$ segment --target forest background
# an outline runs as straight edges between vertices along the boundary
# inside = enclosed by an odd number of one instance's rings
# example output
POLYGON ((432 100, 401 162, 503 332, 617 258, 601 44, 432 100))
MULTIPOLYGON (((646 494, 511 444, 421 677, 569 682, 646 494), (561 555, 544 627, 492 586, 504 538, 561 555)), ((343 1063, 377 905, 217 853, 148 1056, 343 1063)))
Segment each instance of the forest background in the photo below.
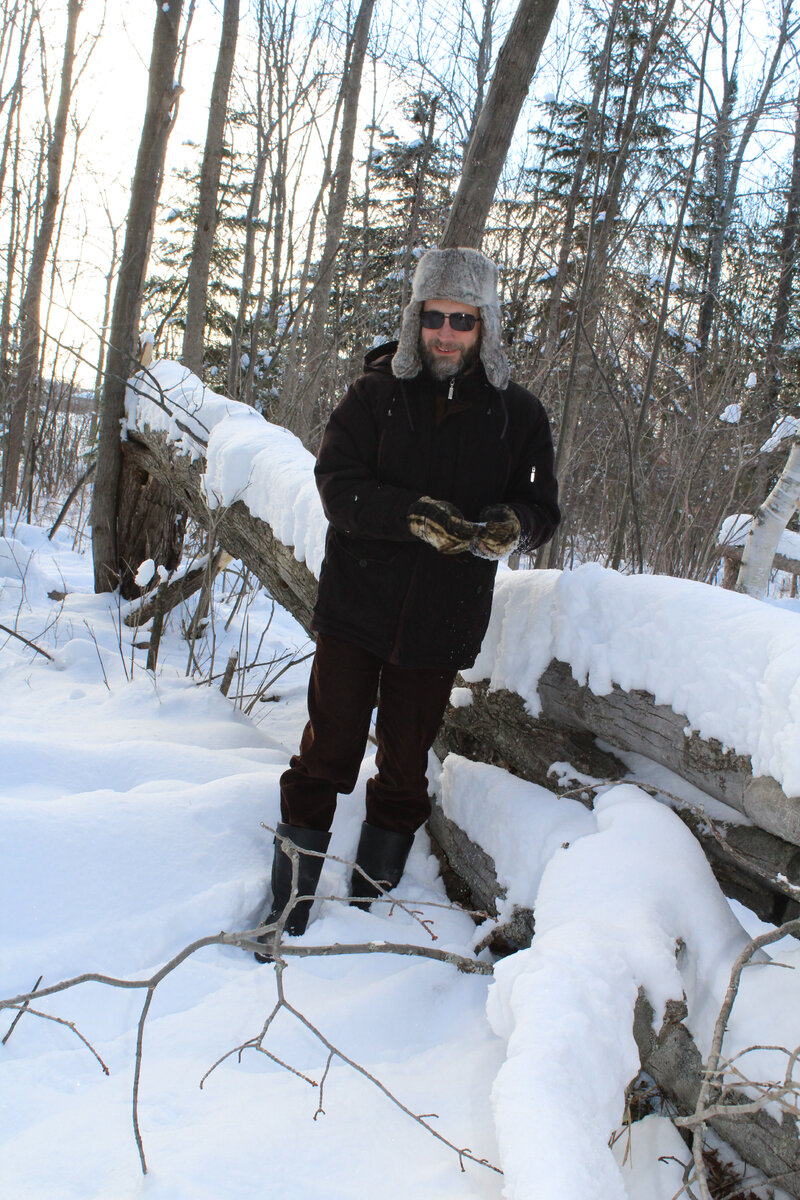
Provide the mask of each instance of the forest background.
MULTIPOLYGON (((394 337, 419 253, 442 240, 470 144, 515 12, 505 0, 393 5, 227 0, 152 5, 3 0, 0 31, 0 249, 5 267, 0 314, 0 402, 4 503, 33 514, 54 513, 95 461, 103 392, 136 369, 137 348, 115 343, 113 322, 127 268, 125 239, 135 231, 144 286, 128 302, 127 327, 148 331, 157 356, 180 359, 212 386, 295 431, 312 450, 329 411, 371 347, 394 337), (158 71, 170 79, 170 98, 159 129, 146 123, 158 71), (155 150, 148 212, 135 213, 137 169, 155 150)), ((572 565, 591 558, 612 566, 709 580, 717 577, 719 528, 726 515, 756 511, 785 463, 787 438, 797 435, 800 344, 796 283, 800 222, 800 99, 795 2, 573 0, 556 10, 483 230, 481 247, 501 264, 505 326, 514 376, 544 400, 556 435, 565 520, 557 542, 540 554, 540 565, 572 565)), ((89 511, 86 487, 77 490, 71 517, 79 537, 89 511)))

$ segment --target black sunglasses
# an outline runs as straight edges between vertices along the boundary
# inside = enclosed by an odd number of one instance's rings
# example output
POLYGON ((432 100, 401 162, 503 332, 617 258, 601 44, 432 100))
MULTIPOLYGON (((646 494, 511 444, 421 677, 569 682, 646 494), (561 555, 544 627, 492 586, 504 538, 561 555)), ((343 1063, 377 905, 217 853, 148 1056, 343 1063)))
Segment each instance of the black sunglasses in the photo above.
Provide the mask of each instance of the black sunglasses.
POLYGON ((471 332, 480 318, 469 313, 459 312, 446 314, 436 310, 426 310, 421 313, 421 324, 423 328, 433 330, 440 330, 447 320, 452 330, 458 332, 471 332))

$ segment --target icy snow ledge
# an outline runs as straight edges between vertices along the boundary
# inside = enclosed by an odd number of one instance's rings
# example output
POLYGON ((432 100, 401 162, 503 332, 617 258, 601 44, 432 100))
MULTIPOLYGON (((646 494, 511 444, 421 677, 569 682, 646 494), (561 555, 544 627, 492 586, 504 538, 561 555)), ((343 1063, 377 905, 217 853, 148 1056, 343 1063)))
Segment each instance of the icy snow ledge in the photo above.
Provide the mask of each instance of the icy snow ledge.
POLYGON ((215 394, 181 364, 162 359, 128 381, 126 393, 126 416, 128 428, 162 433, 184 456, 206 459, 202 488, 209 509, 228 508, 240 500, 252 515, 266 522, 280 542, 293 549, 296 560, 306 563, 315 576, 319 574, 327 525, 313 477, 314 458, 287 429, 269 423, 249 406, 215 394))
MULTIPOLYGON (((507 1041, 507 1056, 494 1085, 492 1096, 507 1200, 538 1200, 543 1197, 577 1200, 625 1200, 627 1190, 607 1141, 622 1121, 625 1089, 641 1068, 632 1026, 639 988, 643 988, 660 1023, 668 1001, 686 997, 691 1033, 705 1056, 728 980, 731 963, 747 939, 722 896, 699 846, 674 814, 632 785, 618 785, 597 798, 595 811, 578 817, 568 808, 559 831, 555 809, 540 807, 541 833, 548 855, 536 898, 536 937, 530 948, 497 963, 486 1009, 494 1031, 507 1041), (696 920, 698 910, 708 915, 702 923, 696 920)), ((497 873, 512 881, 508 898, 524 898, 513 882, 518 872, 516 840, 499 839, 497 873)), ((468 824, 476 818, 475 797, 467 790, 452 798, 453 811, 468 824)), ((530 813, 518 844, 537 845, 528 826, 538 817, 530 813)))
POLYGON ((614 684, 628 692, 642 690, 687 719, 689 726, 705 740, 716 739, 726 748, 751 759, 753 776, 768 776, 780 783, 787 797, 800 797, 800 622, 796 613, 779 611, 750 598, 696 582, 661 576, 625 576, 589 563, 572 572, 506 572, 498 577, 490 625, 475 666, 463 675, 470 683, 488 679, 490 690, 507 689, 520 695, 533 716, 541 712, 537 682, 553 658, 569 664, 574 678, 597 695, 609 695, 614 684))

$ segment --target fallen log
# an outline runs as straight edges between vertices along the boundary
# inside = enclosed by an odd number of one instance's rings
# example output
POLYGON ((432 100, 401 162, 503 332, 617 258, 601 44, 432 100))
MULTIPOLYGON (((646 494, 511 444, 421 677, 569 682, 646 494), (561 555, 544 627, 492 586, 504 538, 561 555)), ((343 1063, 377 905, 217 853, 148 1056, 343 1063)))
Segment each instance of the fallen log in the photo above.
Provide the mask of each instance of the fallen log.
MULTIPOLYGON (((654 1011, 644 991, 640 989, 634 1012, 633 1030, 642 1068, 672 1102, 680 1115, 689 1117, 695 1113, 702 1083, 705 1064, 686 1024, 688 1013, 685 1001, 668 1001, 660 1030, 654 1027, 654 1011)), ((740 1116, 719 1116, 709 1122, 717 1133, 748 1163, 762 1171, 793 1197, 800 1197, 800 1140, 796 1121, 785 1112, 779 1121, 766 1110, 740 1116)), ((498 901, 506 894, 498 883, 492 859, 446 816, 437 803, 429 821, 430 832, 458 875, 470 878, 472 903, 496 915, 498 901)), ((530 909, 515 906, 510 916, 482 944, 501 954, 530 945, 534 929, 534 916, 530 909)), ((747 1095, 726 1096, 725 1104, 735 1105, 747 1103, 747 1095)))
MULTIPOLYGON (((718 545, 718 552, 724 563, 722 587, 734 591, 743 554, 743 545, 731 543, 718 545)), ((800 575, 800 561, 796 558, 775 552, 772 562, 772 569, 785 572, 793 576, 793 586, 792 595, 796 595, 797 589, 797 580, 800 575)))
POLYGON ((179 447, 161 432, 129 430, 127 441, 123 443, 124 454, 177 494, 181 503, 203 527, 212 531, 220 544, 258 577, 274 598, 308 631, 318 583, 306 566, 295 559, 291 549, 276 539, 267 523, 252 515, 241 500, 226 508, 209 508, 202 490, 203 460, 180 452, 179 447))
MULTIPOLYGON (((538 682, 544 715, 533 718, 518 695, 504 690, 489 691, 485 681, 469 685, 471 704, 448 708, 435 748, 441 760, 450 752, 506 768, 520 777, 555 791, 549 769, 553 762, 566 761, 582 773, 605 780, 618 780, 630 774, 610 750, 597 747, 597 736, 622 750, 632 750, 665 766, 709 796, 722 800, 754 821, 753 825, 723 820, 712 824, 702 810, 680 800, 672 805, 701 843, 725 893, 752 908, 763 920, 782 922, 800 911, 800 850, 794 839, 800 837, 797 800, 787 798, 774 779, 753 779, 749 761, 685 731, 686 719, 655 703, 646 692, 627 693, 616 687, 608 696, 598 696, 576 683, 567 665, 553 660, 538 682), (779 836, 781 813, 794 837, 779 836)), ((470 881, 472 858, 460 855, 452 868, 470 881)), ((486 906, 483 887, 476 888, 475 902, 486 906)))
MULTIPOLYGON (((597 736, 625 750, 633 750, 664 765, 708 794, 743 812, 765 832, 759 836, 752 827, 731 825, 723 830, 722 841, 710 833, 704 816, 686 805, 680 813, 702 842, 724 890, 770 921, 792 916, 800 894, 800 802, 786 797, 774 779, 753 779, 749 761, 685 731, 686 719, 642 692, 627 693, 616 687, 607 696, 598 696, 576 683, 567 664, 552 661, 539 682, 543 716, 532 718, 520 697, 506 691, 489 692, 486 682, 470 685, 472 704, 449 709, 435 748, 442 759, 451 749, 470 758, 502 766, 525 779, 554 788, 547 771, 554 761, 568 761, 581 771, 599 778, 618 779, 627 771, 614 755, 597 747, 597 736)), ((217 541, 258 577, 276 599, 308 631, 316 593, 316 578, 240 500, 226 508, 209 509, 201 485, 205 460, 184 452, 163 433, 130 428, 123 452, 171 489, 196 520, 213 531, 217 541)), ((492 911, 489 895, 472 883, 478 873, 474 858, 454 853, 451 863, 473 892, 477 904, 492 911)))
POLYGON ((761 828, 800 847, 800 798, 788 798, 778 783, 769 777, 754 777, 749 759, 724 750, 720 743, 686 732, 687 718, 663 705, 657 705, 650 694, 640 691, 625 692, 615 684, 609 694, 600 697, 575 681, 568 664, 552 661, 538 683, 544 716, 555 722, 591 732, 621 748, 639 753, 670 769, 707 794, 727 804, 748 817, 761 828))
MULTIPOLYGON (((668 1003, 664 1021, 657 1034, 653 1026, 653 1008, 641 988, 634 1013, 633 1030, 643 1069, 652 1077, 660 1089, 674 1104, 681 1115, 690 1116, 695 1112, 702 1082, 704 1066, 701 1055, 685 1023, 687 1012, 685 1003, 675 1001, 668 1003)), ((743 1116, 716 1116, 708 1122, 724 1141, 736 1150, 743 1160, 759 1169, 782 1190, 794 1197, 800 1197, 800 1143, 796 1119, 785 1111, 779 1120, 763 1109, 743 1116)), ((747 1095, 729 1094, 724 1102, 733 1109, 748 1102, 747 1095)))

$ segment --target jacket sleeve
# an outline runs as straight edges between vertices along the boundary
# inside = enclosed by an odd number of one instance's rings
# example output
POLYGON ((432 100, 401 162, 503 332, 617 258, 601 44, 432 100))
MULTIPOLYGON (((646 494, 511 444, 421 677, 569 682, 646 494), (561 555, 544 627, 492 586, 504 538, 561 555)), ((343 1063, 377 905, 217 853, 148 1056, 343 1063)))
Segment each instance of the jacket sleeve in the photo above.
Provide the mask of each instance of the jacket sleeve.
POLYGON ((333 528, 352 537, 411 542, 415 539, 407 524, 407 510, 420 496, 421 492, 379 482, 377 469, 380 434, 374 399, 368 394, 361 380, 356 380, 331 415, 319 448, 315 476, 325 514, 333 528))
POLYGON ((558 486, 554 471, 554 451, 549 422, 545 411, 539 400, 529 394, 534 406, 533 417, 522 443, 522 448, 514 464, 503 501, 514 509, 520 521, 521 533, 519 549, 528 554, 551 539, 561 519, 558 501, 558 486))

